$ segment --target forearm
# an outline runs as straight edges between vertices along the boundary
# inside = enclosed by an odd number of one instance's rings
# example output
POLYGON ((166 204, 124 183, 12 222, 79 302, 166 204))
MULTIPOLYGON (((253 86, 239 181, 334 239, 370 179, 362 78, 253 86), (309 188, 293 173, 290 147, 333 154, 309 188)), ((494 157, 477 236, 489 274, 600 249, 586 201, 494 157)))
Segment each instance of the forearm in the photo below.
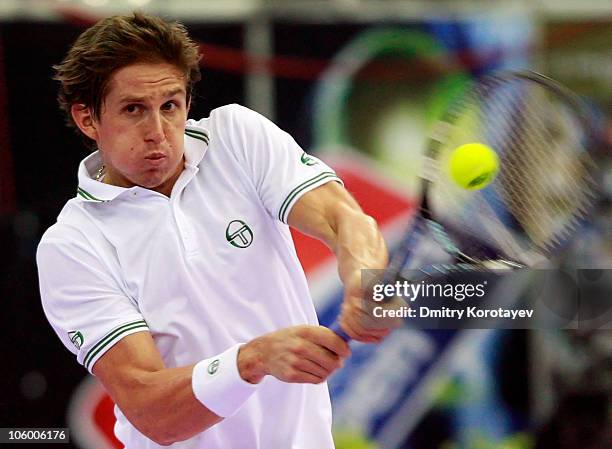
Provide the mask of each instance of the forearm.
POLYGON ((344 283, 351 276, 363 269, 384 269, 388 262, 388 251, 384 240, 375 220, 357 209, 352 208, 337 213, 332 226, 335 230, 330 246, 337 257, 339 274, 344 283))
POLYGON ((144 370, 123 370, 121 376, 114 375, 114 383, 105 383, 122 411, 134 426, 151 439, 160 444, 169 444, 187 439, 209 428, 222 420, 221 416, 230 416, 256 388, 253 384, 259 383, 265 375, 271 375, 284 382, 301 383, 320 383, 341 366, 342 362, 350 353, 348 346, 327 328, 303 325, 286 328, 260 336, 241 346, 237 353, 230 349, 216 357, 213 363, 219 361, 217 376, 208 376, 211 359, 207 359, 201 364, 169 369, 164 368, 152 372, 144 370), (217 379, 210 382, 204 382, 194 389, 192 385, 198 383, 199 376, 193 383, 193 377, 204 373, 205 379, 217 379), (217 382, 221 378, 227 379, 239 378, 239 382, 231 381, 232 388, 226 391, 227 382, 217 382), (223 355, 228 353, 236 364, 233 370, 224 362, 230 361, 223 355), (216 414, 201 403, 203 391, 205 404, 210 404, 216 414), (212 403, 207 401, 215 397, 212 403))
POLYGON ((336 183, 329 183, 305 195, 294 207, 290 213, 288 221, 291 226, 324 242, 334 253, 338 260, 340 276, 343 280, 362 269, 384 269, 388 261, 388 254, 386 245, 375 220, 364 213, 353 197, 340 185, 336 183))
POLYGON ((339 322, 341 327, 351 338, 368 343, 377 343, 383 340, 389 333, 393 327, 381 322, 376 322, 365 303, 362 269, 385 269, 388 262, 388 252, 383 238, 375 221, 362 213, 353 212, 341 214, 338 219, 336 233, 335 253, 338 261, 339 274, 344 286, 344 297, 339 322))
POLYGON ((336 255, 339 274, 344 286, 344 297, 339 321, 341 326, 351 338, 364 342, 380 342, 391 331, 386 327, 370 326, 371 317, 363 306, 364 294, 361 275, 363 269, 385 269, 388 262, 388 252, 384 240, 374 219, 365 214, 357 203, 343 187, 336 183, 329 183, 306 194, 295 204, 288 217, 288 224, 326 243, 336 255))
POLYGON ((187 439, 207 429, 223 419, 208 409, 195 397, 192 387, 192 379, 193 365, 177 368, 166 368, 153 372, 140 372, 126 375, 120 387, 106 386, 111 389, 113 398, 129 421, 145 435, 160 444, 168 444, 187 439))

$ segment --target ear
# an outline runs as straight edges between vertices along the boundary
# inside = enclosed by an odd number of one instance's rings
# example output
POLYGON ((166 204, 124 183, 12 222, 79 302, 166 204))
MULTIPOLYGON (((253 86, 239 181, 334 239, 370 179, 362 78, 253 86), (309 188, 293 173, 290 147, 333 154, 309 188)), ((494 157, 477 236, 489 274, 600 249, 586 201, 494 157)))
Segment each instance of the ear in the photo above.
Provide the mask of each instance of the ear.
POLYGON ((73 104, 71 107, 71 114, 74 121, 80 130, 84 134, 92 140, 97 141, 98 139, 98 135, 96 127, 96 123, 91 113, 90 108, 82 104, 73 104))

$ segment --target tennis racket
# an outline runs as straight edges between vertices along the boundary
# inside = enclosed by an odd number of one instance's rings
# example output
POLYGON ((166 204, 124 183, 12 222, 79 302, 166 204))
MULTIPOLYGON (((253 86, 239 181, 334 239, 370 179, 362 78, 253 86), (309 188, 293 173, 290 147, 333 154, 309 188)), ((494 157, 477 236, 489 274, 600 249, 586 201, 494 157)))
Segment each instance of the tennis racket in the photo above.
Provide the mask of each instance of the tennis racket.
MULTIPOLYGON (((451 256, 451 262, 421 266, 418 277, 412 276, 411 281, 432 280, 452 274, 475 271, 498 272, 538 266, 563 250, 586 220, 595 203, 598 183, 596 166, 591 156, 598 142, 588 109, 576 95, 550 78, 531 71, 513 71, 493 74, 472 83, 449 108, 433 128, 425 150, 421 169, 420 206, 385 272, 384 280, 392 281, 402 276, 402 271, 409 267, 421 240, 429 239, 451 256), (460 146, 469 143, 484 143, 495 151, 500 163, 498 175, 487 186, 479 190, 468 190, 459 186, 449 175, 448 163, 451 153, 460 146)), ((336 320, 330 328, 346 341, 350 339, 336 320)))

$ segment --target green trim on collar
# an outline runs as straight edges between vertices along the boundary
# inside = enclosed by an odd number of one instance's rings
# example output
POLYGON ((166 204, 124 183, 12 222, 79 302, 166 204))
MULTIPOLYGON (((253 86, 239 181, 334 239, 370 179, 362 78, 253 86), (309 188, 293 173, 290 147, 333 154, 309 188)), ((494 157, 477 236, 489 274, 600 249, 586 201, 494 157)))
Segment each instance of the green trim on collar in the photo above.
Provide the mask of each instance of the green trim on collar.
POLYGON ((185 130, 185 134, 190 137, 204 141, 207 145, 209 143, 209 139, 208 135, 204 132, 203 131, 190 128, 186 128, 185 130))
POLYGON ((93 196, 93 195, 88 192, 79 186, 77 188, 77 195, 81 196, 85 199, 89 201, 100 202, 106 202, 106 200, 102 200, 93 196))

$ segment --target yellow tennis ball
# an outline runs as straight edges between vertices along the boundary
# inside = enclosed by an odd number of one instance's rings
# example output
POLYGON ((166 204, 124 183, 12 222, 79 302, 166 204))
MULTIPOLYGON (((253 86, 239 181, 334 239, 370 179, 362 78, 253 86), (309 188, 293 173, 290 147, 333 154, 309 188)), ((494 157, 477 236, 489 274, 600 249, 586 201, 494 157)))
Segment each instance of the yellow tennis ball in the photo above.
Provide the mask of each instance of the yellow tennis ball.
POLYGON ((461 187, 470 190, 476 190, 484 188, 493 181, 497 174, 499 169, 499 159, 493 148, 481 143, 468 143, 458 147, 450 154, 448 166, 451 178, 461 187))

